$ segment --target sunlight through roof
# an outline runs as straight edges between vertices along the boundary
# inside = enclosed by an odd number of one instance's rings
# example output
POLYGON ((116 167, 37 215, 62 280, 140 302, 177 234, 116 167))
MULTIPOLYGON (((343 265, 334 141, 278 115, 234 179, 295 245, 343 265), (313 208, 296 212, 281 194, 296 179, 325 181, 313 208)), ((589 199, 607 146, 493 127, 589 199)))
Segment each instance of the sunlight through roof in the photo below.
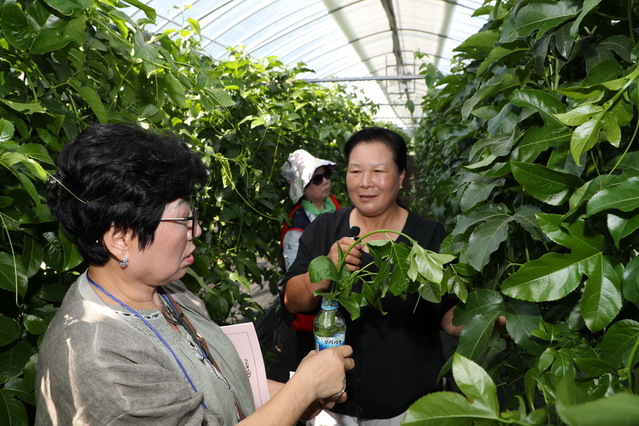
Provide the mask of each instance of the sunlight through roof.
MULTIPOLYGON (((158 12, 156 31, 186 27, 188 18, 199 21, 202 33, 202 46, 211 57, 225 60, 228 47, 243 46, 246 52, 256 58, 275 56, 289 67, 301 62, 315 72, 303 74, 300 78, 323 82, 338 80, 359 91, 379 106, 377 118, 410 130, 413 119, 421 116, 422 112, 419 104, 426 92, 426 85, 418 76, 421 64, 429 62, 445 73, 450 70, 454 48, 481 28, 486 19, 472 16, 475 10, 482 6, 483 0, 233 0, 222 1, 202 0, 181 1, 177 0, 142 0, 158 12), (405 105, 410 101, 416 105, 412 114, 405 105), (425 53, 426 57, 418 60, 414 56, 416 52, 425 53)), ((142 18, 142 12, 130 10, 133 18, 142 18)))

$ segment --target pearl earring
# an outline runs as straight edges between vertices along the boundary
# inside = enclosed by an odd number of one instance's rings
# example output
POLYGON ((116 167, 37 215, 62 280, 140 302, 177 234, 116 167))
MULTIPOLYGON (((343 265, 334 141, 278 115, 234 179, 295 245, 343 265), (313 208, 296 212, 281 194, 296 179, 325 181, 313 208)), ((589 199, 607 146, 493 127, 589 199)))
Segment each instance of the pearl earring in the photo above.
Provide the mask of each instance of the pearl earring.
POLYGON ((119 260, 119 265, 121 268, 125 268, 127 267, 129 263, 128 262, 128 258, 125 256, 120 262, 119 260))

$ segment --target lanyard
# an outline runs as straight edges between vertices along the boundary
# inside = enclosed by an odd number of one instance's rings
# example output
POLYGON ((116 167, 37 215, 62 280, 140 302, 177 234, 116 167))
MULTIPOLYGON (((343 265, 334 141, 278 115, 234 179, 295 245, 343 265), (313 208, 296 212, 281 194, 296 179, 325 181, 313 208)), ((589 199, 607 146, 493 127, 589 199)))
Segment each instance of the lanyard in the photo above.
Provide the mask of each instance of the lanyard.
MULTIPOLYGON (((192 388, 194 392, 198 392, 196 387, 179 358, 166 340, 162 336, 143 316, 120 300, 106 290, 87 275, 87 277, 91 284, 93 285, 106 295, 118 303, 137 317, 158 337, 174 358, 185 377, 192 388)), ((207 408, 206 404, 202 400, 202 405, 205 409, 207 408)))
POLYGON ((238 420, 243 420, 245 416, 233 392, 230 384, 227 379, 223 376, 222 372, 211 353, 205 340, 197 333, 196 329, 177 303, 175 302, 170 293, 166 293, 162 287, 158 287, 157 290, 163 301, 165 308, 172 318, 166 320, 181 325, 198 345, 204 357, 209 360, 217 377, 226 384, 229 392, 233 398, 238 420))

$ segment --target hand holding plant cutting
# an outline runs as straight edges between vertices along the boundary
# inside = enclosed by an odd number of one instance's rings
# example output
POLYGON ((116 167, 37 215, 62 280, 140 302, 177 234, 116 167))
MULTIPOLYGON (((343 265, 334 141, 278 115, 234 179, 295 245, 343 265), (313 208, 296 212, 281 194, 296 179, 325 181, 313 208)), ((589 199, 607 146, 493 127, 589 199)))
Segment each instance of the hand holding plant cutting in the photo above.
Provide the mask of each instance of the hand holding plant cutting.
POLYGON ((368 304, 383 312, 381 300, 389 291, 396 296, 418 292, 424 299, 436 303, 440 301, 443 294, 452 290, 457 290, 458 296, 463 299, 465 295, 463 286, 455 286, 449 289, 444 280, 444 265, 455 259, 452 255, 436 253, 420 246, 416 241, 406 234, 390 230, 377 230, 366 234, 355 240, 349 237, 342 238, 333 247, 328 255, 315 258, 309 265, 310 280, 315 283, 328 278, 333 282, 328 292, 317 292, 318 295, 330 300, 336 300, 349 311, 352 319, 357 319, 360 314, 360 308, 368 304), (357 266, 364 239, 373 234, 383 234, 389 240, 376 240, 365 242, 375 262, 361 269, 357 266), (411 247, 391 240, 389 234, 400 234, 410 241, 411 247), (352 292, 353 284, 361 279, 365 279, 361 293, 352 292), (331 254, 335 251, 339 252, 337 262, 331 259, 331 254), (376 272, 370 272, 370 265, 375 265, 380 269, 376 272))

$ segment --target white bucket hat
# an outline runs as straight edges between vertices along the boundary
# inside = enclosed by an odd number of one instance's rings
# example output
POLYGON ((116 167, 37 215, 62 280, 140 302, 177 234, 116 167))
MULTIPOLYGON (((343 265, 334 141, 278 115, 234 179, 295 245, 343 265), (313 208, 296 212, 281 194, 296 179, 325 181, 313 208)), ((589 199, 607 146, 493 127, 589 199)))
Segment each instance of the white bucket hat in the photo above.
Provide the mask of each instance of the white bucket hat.
POLYGON ((282 176, 290 185, 289 193, 291 200, 295 205, 303 195, 305 187, 308 185, 312 178, 316 169, 320 167, 329 167, 331 170, 335 168, 335 163, 327 160, 316 158, 303 149, 299 149, 290 154, 286 162, 282 165, 281 172, 282 176))

